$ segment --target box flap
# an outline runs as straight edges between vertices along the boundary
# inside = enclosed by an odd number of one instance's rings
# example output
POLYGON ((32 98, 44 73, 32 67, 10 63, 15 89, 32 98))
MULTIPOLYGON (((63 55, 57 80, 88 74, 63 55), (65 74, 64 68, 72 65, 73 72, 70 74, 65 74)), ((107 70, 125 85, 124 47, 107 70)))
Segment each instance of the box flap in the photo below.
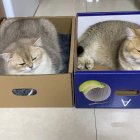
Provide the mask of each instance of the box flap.
POLYGON ((70 50, 71 54, 70 52, 69 66, 69 72, 72 73, 73 71, 74 61, 74 57, 75 43, 75 17, 72 17, 72 21, 71 32, 71 43, 70 50))

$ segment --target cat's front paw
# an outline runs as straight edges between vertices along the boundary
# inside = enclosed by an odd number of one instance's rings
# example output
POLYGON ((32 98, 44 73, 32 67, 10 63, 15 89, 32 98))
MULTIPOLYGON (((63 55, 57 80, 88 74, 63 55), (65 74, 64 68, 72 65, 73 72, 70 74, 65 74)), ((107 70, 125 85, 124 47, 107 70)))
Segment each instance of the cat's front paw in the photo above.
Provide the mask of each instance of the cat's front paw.
POLYGON ((81 70, 85 69, 85 62, 84 58, 80 57, 78 57, 77 67, 80 71, 81 70))
POLYGON ((92 70, 94 67, 94 60, 90 58, 87 58, 85 63, 86 67, 88 70, 92 70))

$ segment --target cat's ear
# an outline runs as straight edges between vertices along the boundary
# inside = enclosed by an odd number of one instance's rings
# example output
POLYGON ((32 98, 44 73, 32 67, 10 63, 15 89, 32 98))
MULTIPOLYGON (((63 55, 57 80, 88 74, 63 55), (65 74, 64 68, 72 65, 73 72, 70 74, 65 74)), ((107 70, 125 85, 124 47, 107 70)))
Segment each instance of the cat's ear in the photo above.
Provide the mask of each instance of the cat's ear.
POLYGON ((11 54, 9 53, 2 53, 1 55, 0 53, 0 58, 4 59, 6 63, 7 62, 10 60, 11 56, 11 54))
POLYGON ((41 38, 39 38, 35 40, 34 45, 38 47, 39 47, 43 46, 41 38))
POLYGON ((136 37, 137 35, 136 36, 136 31, 133 29, 128 27, 126 28, 127 38, 131 40, 132 39, 136 37))

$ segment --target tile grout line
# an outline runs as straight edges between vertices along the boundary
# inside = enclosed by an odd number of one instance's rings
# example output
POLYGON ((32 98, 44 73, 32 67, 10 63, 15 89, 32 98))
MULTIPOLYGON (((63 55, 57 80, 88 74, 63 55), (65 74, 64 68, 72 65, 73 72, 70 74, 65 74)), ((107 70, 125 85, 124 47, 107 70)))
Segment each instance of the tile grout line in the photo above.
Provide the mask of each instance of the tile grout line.
POLYGON ((94 113, 95 125, 95 130, 96 140, 98 140, 98 136, 97 127, 97 122, 95 109, 94 107, 94 113))
POLYGON ((40 0, 36 10, 35 11, 33 15, 34 16, 36 16, 38 10, 41 4, 41 2, 40 0))

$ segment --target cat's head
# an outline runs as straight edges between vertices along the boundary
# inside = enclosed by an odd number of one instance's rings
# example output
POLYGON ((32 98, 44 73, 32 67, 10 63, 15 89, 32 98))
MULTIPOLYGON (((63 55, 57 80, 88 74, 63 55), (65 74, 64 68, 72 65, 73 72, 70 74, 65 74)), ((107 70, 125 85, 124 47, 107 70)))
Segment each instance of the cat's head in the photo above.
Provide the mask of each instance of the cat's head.
POLYGON ((0 54, 0 57, 4 59, 5 63, 5 69, 8 75, 9 74, 14 74, 18 75, 23 74, 27 74, 31 73, 31 75, 33 71, 37 69, 44 60, 43 60, 46 55, 45 51, 44 50, 41 46, 42 46, 41 38, 37 39, 33 38, 29 39, 24 39, 26 38, 22 39, 21 39, 9 45, 5 51, 3 52, 5 53, 0 54))
POLYGON ((127 31, 127 37, 123 45, 124 49, 123 50, 125 56, 136 62, 140 63, 140 29, 129 28, 128 26, 127 31))

